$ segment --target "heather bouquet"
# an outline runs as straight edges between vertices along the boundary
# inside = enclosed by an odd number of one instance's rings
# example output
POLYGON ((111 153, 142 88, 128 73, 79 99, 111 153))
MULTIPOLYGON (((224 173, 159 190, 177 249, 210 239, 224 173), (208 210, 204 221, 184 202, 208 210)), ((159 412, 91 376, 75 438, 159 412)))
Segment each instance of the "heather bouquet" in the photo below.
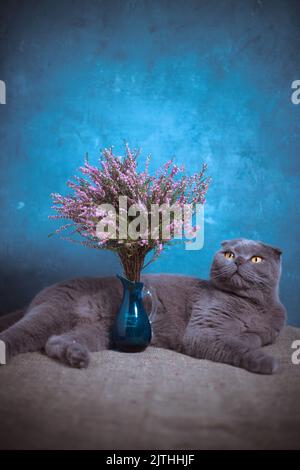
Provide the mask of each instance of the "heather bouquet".
POLYGON ((199 228, 192 223, 196 206, 205 204, 205 197, 209 184, 209 178, 205 177, 206 165, 203 165, 200 171, 190 176, 186 175, 184 167, 179 167, 170 159, 153 175, 149 174, 150 155, 147 159, 143 171, 138 170, 139 151, 132 151, 126 144, 124 156, 116 156, 112 148, 103 150, 98 165, 94 166, 86 159, 84 164, 80 169, 80 174, 66 183, 72 193, 68 195, 52 194, 56 215, 49 216, 54 219, 64 219, 69 222, 60 227, 56 232, 66 231, 68 234, 65 239, 78 242, 89 247, 114 251, 120 259, 126 277, 131 281, 139 281, 142 269, 156 259, 161 254, 165 245, 180 237, 183 213, 185 217, 185 233, 191 238, 199 228), (176 205, 176 211, 171 211, 176 205))

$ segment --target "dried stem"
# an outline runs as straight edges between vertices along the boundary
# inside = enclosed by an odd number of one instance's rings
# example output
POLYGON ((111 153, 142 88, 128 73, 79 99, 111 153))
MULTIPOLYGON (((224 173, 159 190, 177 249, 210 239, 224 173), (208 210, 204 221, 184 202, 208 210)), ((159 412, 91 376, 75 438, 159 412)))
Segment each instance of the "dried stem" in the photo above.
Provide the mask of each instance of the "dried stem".
POLYGON ((129 257, 128 258, 128 253, 126 253, 120 252, 119 254, 118 252, 124 271, 124 273, 128 280, 133 281, 140 281, 141 272, 144 264, 145 255, 141 253, 137 253, 129 257))

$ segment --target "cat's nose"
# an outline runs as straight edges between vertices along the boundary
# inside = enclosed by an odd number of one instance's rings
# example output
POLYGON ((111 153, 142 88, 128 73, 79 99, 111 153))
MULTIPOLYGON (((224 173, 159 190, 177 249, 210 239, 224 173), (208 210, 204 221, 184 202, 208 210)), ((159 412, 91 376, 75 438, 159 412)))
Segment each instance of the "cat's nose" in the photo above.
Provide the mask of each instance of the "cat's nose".
POLYGON ((235 257, 235 263, 238 267, 239 266, 245 262, 244 258, 240 256, 239 255, 236 259, 235 257))

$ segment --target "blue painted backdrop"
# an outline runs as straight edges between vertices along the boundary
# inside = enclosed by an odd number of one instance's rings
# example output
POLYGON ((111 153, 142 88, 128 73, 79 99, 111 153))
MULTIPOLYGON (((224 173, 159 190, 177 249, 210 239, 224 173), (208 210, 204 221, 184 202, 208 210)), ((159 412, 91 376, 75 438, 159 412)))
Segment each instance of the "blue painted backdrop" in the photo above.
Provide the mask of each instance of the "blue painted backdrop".
POLYGON ((204 250, 190 253, 182 247, 175 248, 164 255, 150 270, 207 276, 213 254, 222 239, 240 236, 258 239, 280 246, 284 250, 281 293, 288 310, 290 323, 300 325, 299 303, 300 297, 300 237, 299 212, 300 106, 291 104, 291 82, 300 78, 299 54, 300 46, 300 10, 298 1, 251 0, 245 1, 88 0, 10 1, 1 3, 0 78, 7 84, 7 104, 0 106, 1 177, 0 181, 1 219, 0 242, 0 309, 4 311, 23 305, 42 287, 59 280, 74 276, 112 274, 120 270, 117 259, 111 253, 91 251, 46 235, 53 230, 53 223, 48 220, 51 192, 65 192, 64 183, 82 163, 84 154, 88 152, 92 160, 96 160, 99 148, 113 144, 121 152, 123 139, 153 154, 153 169, 174 154, 178 163, 185 163, 189 171, 194 171, 206 160, 214 181, 207 198, 204 250))

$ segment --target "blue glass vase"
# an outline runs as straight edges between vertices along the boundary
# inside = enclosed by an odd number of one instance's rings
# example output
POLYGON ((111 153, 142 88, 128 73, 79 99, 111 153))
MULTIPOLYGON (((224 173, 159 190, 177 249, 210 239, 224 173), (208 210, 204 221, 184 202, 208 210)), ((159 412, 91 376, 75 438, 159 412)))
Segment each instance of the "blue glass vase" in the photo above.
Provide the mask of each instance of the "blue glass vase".
MULTIPOLYGON (((123 296, 122 303, 114 322, 112 330, 112 339, 114 347, 119 350, 127 352, 138 352, 143 350, 150 344, 152 335, 151 326, 148 315, 144 307, 143 300, 144 293, 143 292, 144 284, 141 282, 130 281, 125 277, 117 275, 123 286, 123 296)), ((146 294, 151 294, 148 290, 146 294)))

